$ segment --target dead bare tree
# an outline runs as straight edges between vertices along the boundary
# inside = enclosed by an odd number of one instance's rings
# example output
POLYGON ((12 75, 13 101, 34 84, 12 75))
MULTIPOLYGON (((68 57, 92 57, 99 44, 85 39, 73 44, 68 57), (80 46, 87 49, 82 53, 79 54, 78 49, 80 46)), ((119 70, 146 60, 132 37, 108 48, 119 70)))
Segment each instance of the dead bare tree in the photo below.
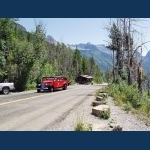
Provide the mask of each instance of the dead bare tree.
MULTIPOLYGON (((140 85, 142 83, 139 83, 139 77, 141 78, 140 70, 142 70, 142 62, 138 57, 138 53, 137 53, 140 47, 142 50, 142 46, 145 46, 146 43, 150 42, 150 41, 142 42, 142 41, 140 42, 139 38, 135 38, 137 35, 142 37, 144 35, 138 31, 135 27, 135 26, 142 27, 137 23, 141 22, 146 20, 142 20, 133 18, 117 18, 115 23, 117 27, 121 33, 121 53, 120 57, 122 57, 123 71, 124 72, 126 71, 127 74, 128 84, 131 85, 133 81, 137 81, 140 85), (136 70, 140 69, 139 68, 141 69, 137 72, 136 70)), ((115 57, 116 53, 114 53, 115 50, 111 49, 113 50, 113 75, 115 79, 114 67, 116 66, 114 65, 115 57)), ((112 18, 111 20, 111 24, 108 25, 110 26, 105 26, 105 28, 108 32, 110 34, 112 26, 112 18)), ((118 39, 116 37, 115 41, 111 41, 111 44, 116 44, 118 39), (112 43, 113 42, 115 43, 112 43)), ((119 70, 119 64, 117 64, 117 70, 119 70)), ((139 90, 141 90, 140 87, 141 86, 139 86, 139 90)))

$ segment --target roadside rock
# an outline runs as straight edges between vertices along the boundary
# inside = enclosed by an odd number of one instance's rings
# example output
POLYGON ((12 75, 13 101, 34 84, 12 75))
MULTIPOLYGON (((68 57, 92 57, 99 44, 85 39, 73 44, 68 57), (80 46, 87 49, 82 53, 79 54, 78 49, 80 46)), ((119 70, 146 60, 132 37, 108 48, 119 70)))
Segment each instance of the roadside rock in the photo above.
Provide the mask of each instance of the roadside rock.
POLYGON ((103 97, 97 96, 96 99, 96 101, 103 101, 105 99, 103 97))
POLYGON ((100 96, 107 98, 108 96, 108 94, 106 93, 99 93, 99 97, 100 96))
POLYGON ((92 104, 92 106, 105 105, 106 105, 107 102, 105 101, 93 101, 92 104))
POLYGON ((122 131, 123 126, 122 128, 119 124, 118 126, 116 126, 111 130, 114 131, 122 131))
POLYGON ((110 109, 108 105, 100 105, 92 108, 92 113, 93 115, 98 116, 98 114, 100 114, 102 112, 108 111, 110 109))

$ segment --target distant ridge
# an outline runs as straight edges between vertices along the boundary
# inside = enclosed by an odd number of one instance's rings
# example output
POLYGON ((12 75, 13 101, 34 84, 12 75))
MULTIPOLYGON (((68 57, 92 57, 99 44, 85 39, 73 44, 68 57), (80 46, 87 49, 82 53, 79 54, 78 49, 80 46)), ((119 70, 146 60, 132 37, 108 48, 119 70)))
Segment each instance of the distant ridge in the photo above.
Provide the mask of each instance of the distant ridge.
POLYGON ((148 51, 148 52, 144 58, 143 59, 143 67, 145 72, 150 71, 150 51, 148 51))
POLYGON ((85 44, 82 43, 73 45, 68 45, 71 47, 69 48, 76 49, 76 47, 77 47, 81 54, 82 55, 85 57, 89 58, 93 56, 93 57, 95 60, 96 64, 100 67, 102 71, 106 71, 107 68, 112 68, 112 61, 111 50, 109 49, 104 45, 96 45, 92 44, 89 42, 85 44))
POLYGON ((16 28, 23 31, 27 31, 26 28, 21 25, 17 23, 15 23, 16 28))

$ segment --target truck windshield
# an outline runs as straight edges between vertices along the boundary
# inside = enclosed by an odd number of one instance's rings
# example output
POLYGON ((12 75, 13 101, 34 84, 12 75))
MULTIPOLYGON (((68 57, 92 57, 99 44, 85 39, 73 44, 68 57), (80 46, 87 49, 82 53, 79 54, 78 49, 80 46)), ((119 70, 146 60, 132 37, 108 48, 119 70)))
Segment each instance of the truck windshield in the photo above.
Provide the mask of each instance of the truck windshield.
POLYGON ((49 80, 53 80, 55 78, 49 77, 44 77, 43 76, 42 81, 49 80))

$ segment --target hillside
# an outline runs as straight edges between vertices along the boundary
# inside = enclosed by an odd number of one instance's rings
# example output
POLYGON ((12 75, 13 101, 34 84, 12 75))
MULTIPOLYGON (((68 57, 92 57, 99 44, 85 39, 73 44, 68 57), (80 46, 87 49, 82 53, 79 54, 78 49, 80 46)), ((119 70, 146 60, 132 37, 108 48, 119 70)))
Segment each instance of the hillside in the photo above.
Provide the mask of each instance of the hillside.
POLYGON ((85 59, 81 54, 79 50, 73 51, 67 46, 63 43, 57 42, 53 37, 46 35, 41 25, 37 25, 34 31, 28 33, 24 27, 16 23, 13 19, 5 18, 0 18, 0 25, 1 29, 0 33, 0 43, 1 41, 0 50, 0 81, 4 81, 4 79, 8 79, 9 82, 14 82, 16 91, 21 91, 33 89, 35 88, 37 83, 41 82, 41 78, 44 76, 66 76, 70 82, 75 82, 76 77, 82 74, 87 74, 93 76, 95 81, 99 83, 103 81, 103 75, 99 67, 94 63, 93 59, 85 59))

